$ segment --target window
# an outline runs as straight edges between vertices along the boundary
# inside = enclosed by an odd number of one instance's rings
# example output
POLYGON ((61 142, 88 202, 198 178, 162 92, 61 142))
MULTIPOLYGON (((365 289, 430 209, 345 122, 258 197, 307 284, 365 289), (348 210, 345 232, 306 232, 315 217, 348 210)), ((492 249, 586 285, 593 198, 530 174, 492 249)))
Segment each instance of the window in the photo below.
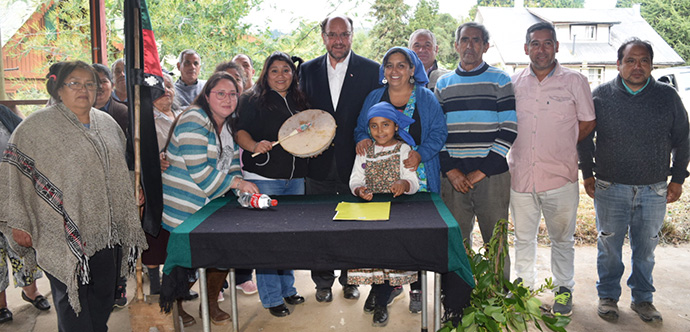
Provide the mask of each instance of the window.
POLYGON ((585 40, 592 41, 597 39, 597 25, 570 25, 570 40, 574 40, 579 41, 585 40))
POLYGON ((585 69, 580 70, 588 79, 589 85, 593 88, 601 84, 602 84, 603 76, 603 68, 589 68, 585 69))

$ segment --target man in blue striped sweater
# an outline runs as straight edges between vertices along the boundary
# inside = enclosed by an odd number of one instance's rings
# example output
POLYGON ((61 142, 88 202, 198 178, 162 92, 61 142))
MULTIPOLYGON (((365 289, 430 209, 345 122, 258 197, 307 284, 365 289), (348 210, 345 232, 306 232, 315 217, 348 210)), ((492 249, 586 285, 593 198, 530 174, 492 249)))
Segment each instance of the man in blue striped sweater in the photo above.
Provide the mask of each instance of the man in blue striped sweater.
MULTIPOLYGON (((440 152, 441 170, 442 174, 441 191, 442 198, 461 227, 464 239, 471 245, 471 237, 475 216, 478 222, 484 243, 488 243, 492 235, 494 226, 500 218, 508 218, 510 190, 510 177, 506 156, 517 135, 517 123, 514 94, 510 76, 502 70, 488 65, 483 59, 483 54, 489 49, 489 34, 484 26, 475 22, 469 22, 460 26, 456 32, 455 49, 460 57, 460 63, 454 71, 443 76, 437 82, 435 93, 444 111, 448 128, 448 136, 445 147, 440 152)), ((507 278, 510 274, 510 260, 506 258, 504 271, 507 278)))

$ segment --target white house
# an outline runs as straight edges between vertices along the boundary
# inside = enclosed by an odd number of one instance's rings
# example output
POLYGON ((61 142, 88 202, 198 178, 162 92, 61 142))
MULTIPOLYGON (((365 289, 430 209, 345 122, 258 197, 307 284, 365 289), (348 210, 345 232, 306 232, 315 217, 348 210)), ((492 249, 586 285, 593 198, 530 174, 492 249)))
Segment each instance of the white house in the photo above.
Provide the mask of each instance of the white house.
POLYGON ((529 66, 529 58, 524 51, 527 28, 533 24, 544 21, 552 23, 555 27, 560 45, 556 58, 563 65, 580 71, 588 77, 592 88, 612 79, 618 74, 616 67, 617 49, 628 38, 635 37, 652 42, 654 52, 654 67, 659 68, 679 65, 685 62, 640 15, 640 5, 630 8, 596 9, 564 8, 484 7, 478 7, 475 21, 486 26, 490 34, 490 48, 484 58, 488 63, 502 68, 511 74, 529 66))

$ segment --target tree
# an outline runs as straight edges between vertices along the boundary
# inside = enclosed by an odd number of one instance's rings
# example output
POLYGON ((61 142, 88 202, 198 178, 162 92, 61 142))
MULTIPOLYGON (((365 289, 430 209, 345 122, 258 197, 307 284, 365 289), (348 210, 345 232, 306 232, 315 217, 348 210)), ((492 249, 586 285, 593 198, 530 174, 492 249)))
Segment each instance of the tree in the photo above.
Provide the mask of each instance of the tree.
MULTIPOLYGON (((539 8, 584 8, 584 0, 524 0, 524 7, 539 8)), ((470 18, 476 17, 477 6, 494 7, 513 7, 515 0, 478 0, 477 5, 470 10, 470 18)))
POLYGON ((584 8, 584 0, 525 0, 525 7, 546 8, 584 8))
POLYGON ((376 23, 370 33, 373 37, 373 54, 365 55, 371 58, 376 59, 381 58, 390 47, 397 46, 406 46, 408 38, 411 32, 410 28, 406 21, 409 5, 405 4, 403 0, 376 0, 371 8, 371 14, 376 19, 376 23))
MULTIPOLYGON (((545 8, 582 8, 584 4, 584 0, 524 0, 524 7, 545 8)), ((480 0, 477 2, 477 6, 498 7, 512 7, 516 4, 514 0, 480 0)))
POLYGON ((410 30, 414 31, 421 28, 432 30, 433 24, 438 22, 439 12, 438 14, 439 6, 437 0, 420 0, 417 4, 414 11, 412 18, 409 23, 410 30))
MULTIPOLYGON (((24 50, 38 50, 43 51, 49 61, 44 68, 40 68, 44 73, 53 62, 69 60, 80 60, 91 63, 90 40, 90 25, 88 0, 74 0, 72 1, 57 1, 53 3, 46 1, 40 6, 49 6, 42 21, 33 25, 30 29, 36 32, 21 36, 24 50)), ((113 0, 106 0, 105 5, 107 30, 106 35, 108 50, 112 60, 121 56, 123 42, 122 33, 116 33, 118 22, 122 22, 122 6, 121 1, 113 0)))
POLYGON ((160 47, 159 53, 163 57, 171 55, 177 57, 183 49, 194 49, 199 53, 202 59, 202 66, 201 77, 209 77, 217 63, 230 60, 241 49, 251 49, 256 46, 256 39, 249 37, 249 25, 240 22, 241 18, 247 15, 252 7, 260 4, 261 0, 241 0, 225 1, 215 0, 199 1, 177 0, 148 0, 153 29, 160 47))
POLYGON ((454 33, 459 24, 457 20, 447 13, 439 14, 438 11, 439 6, 437 0, 420 0, 416 7, 409 24, 411 32, 421 28, 427 29, 433 32, 437 40, 437 44, 439 47, 439 52, 437 55, 437 60, 443 67, 452 68, 457 65, 457 54, 454 49, 454 33))
POLYGON ((690 21, 686 18, 690 16, 690 2, 681 0, 634 0, 617 0, 616 8, 627 8, 631 7, 633 3, 641 3, 641 15, 672 48, 685 60, 687 65, 690 58, 690 21))
MULTIPOLYGON (((239 21, 250 12, 251 8, 260 4, 262 0, 235 0, 231 1, 211 0, 188 1, 184 0, 148 0, 147 2, 154 32, 158 43, 161 60, 168 58, 176 59, 181 51, 189 48, 194 49, 201 55, 203 63, 201 77, 208 77, 218 62, 230 60, 236 53, 254 51, 260 49, 261 39, 269 35, 267 31, 261 32, 254 36, 250 37, 248 24, 243 24, 239 21)), ((43 50, 49 60, 44 71, 52 62, 70 60, 81 60, 90 63, 90 25, 88 0, 66 0, 56 2, 45 15, 44 26, 36 26, 37 34, 25 36, 24 41, 30 48, 43 50)), ((122 16, 123 4, 122 0, 105 0, 108 53, 109 62, 122 57, 124 44, 123 37, 122 16)), ((176 61, 162 64, 165 69, 174 70, 176 61)))

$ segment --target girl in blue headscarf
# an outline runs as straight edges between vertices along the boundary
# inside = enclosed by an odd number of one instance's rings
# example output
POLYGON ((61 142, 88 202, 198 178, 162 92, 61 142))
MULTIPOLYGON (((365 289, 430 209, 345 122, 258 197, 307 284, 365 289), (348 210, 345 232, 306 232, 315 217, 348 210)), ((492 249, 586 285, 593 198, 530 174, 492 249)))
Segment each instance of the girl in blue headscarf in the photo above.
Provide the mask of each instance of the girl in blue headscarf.
POLYGON ((407 159, 411 150, 410 146, 414 146, 415 142, 409 133, 400 129, 407 127, 415 121, 395 109, 390 103, 380 102, 369 109, 367 115, 370 133, 376 143, 368 147, 364 156, 357 155, 353 166, 349 186, 354 195, 369 201, 373 198, 373 193, 393 193, 394 198, 404 194, 413 194, 418 191, 419 183, 416 173, 403 165, 403 160, 407 159))
MULTIPOLYGON (((399 133, 406 132, 411 136, 416 144, 411 144, 412 150, 403 162, 405 167, 415 171, 419 180, 419 191, 426 191, 440 193, 440 164, 438 156, 439 152, 445 143, 447 135, 447 128, 445 118, 440 105, 433 93, 425 87, 428 79, 422 62, 413 51, 403 47, 394 47, 389 49, 383 59, 379 76, 382 87, 373 91, 367 96, 360 113, 354 134, 358 156, 364 155, 368 148, 373 144, 368 131, 368 112, 371 107, 380 102, 388 102, 401 114, 415 120, 411 125, 400 125, 399 133)), ((415 313, 421 312, 421 283, 416 282, 411 284, 409 311, 415 313)), ((396 296, 402 295, 402 287, 396 287, 387 302, 392 302, 396 296)), ((365 304, 365 311, 369 310, 367 305, 375 301, 374 291, 370 293, 365 304)))
MULTIPOLYGON (((364 156, 357 155, 354 163, 350 181, 350 188, 354 195, 366 200, 371 200, 374 193, 393 193, 394 198, 404 194, 413 194, 418 191, 419 182, 416 173, 403 165, 403 160, 408 159, 411 149, 415 142, 409 133, 402 129, 416 121, 395 109, 389 102, 380 102, 369 109, 367 113, 369 132, 376 143, 368 147, 364 156)), ((416 281, 418 276, 416 271, 409 271, 373 268, 348 270, 348 284, 371 284, 372 288, 364 307, 364 311, 369 313, 373 312, 373 326, 385 326, 388 321, 387 305, 402 292, 402 285, 416 281)))

